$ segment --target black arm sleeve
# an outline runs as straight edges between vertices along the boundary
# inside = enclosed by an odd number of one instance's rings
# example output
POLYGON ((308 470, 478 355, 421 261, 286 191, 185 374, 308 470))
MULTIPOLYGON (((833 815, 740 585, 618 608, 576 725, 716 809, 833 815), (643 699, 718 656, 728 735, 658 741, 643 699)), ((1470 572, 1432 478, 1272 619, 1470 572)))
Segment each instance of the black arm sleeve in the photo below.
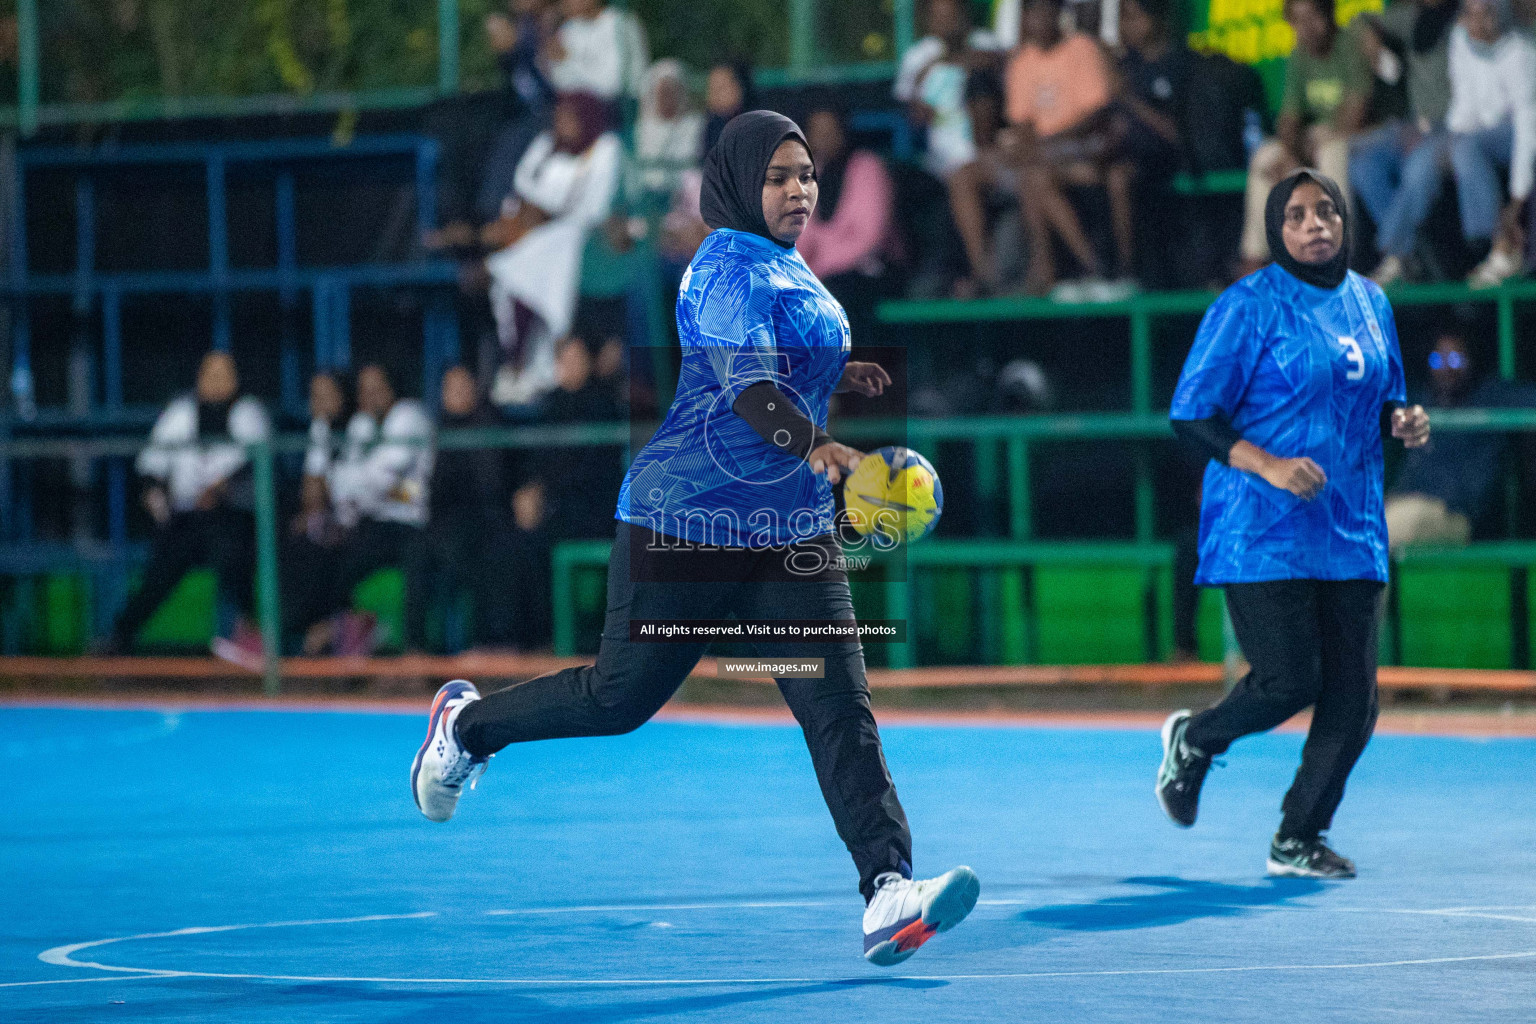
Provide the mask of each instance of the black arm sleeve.
POLYGON ((762 381, 745 388, 732 404, 732 411, 746 421, 766 442, 804 459, 814 450, 833 439, 796 408, 793 402, 770 381, 762 381))
POLYGON ((1405 407, 1404 403, 1393 400, 1385 403, 1382 408, 1380 421, 1382 437, 1391 437, 1392 416, 1395 410, 1405 407))
POLYGON ((1228 464, 1230 449, 1242 438, 1225 417, 1218 415, 1199 420, 1188 420, 1172 419, 1170 422, 1176 436, 1200 455, 1217 461, 1224 465, 1228 464))

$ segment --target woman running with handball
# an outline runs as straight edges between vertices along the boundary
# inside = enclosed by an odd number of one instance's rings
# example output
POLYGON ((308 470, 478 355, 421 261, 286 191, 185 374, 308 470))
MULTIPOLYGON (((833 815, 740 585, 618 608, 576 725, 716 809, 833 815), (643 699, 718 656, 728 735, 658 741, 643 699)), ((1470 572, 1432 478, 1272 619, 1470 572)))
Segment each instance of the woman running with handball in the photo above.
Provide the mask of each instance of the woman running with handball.
POLYGON ((1170 412, 1175 433, 1211 458, 1204 477, 1198 583, 1223 587, 1231 620, 1251 670, 1221 702, 1197 714, 1176 711, 1163 726, 1163 758, 1155 792, 1172 821, 1187 828, 1196 821, 1200 791, 1212 759, 1240 737, 1273 729, 1310 705, 1314 711, 1299 770, 1283 803, 1283 820, 1271 846, 1267 865, 1270 875, 1353 878, 1356 866, 1330 849, 1324 839, 1352 769, 1370 739, 1377 716, 1377 611, 1389 570, 1384 512, 1382 435, 1387 431, 1411 448, 1427 443, 1430 422, 1422 407, 1405 408, 1403 368, 1391 308, 1378 286, 1347 269, 1351 233, 1339 185, 1316 171, 1303 168, 1276 184, 1266 203, 1266 229, 1274 263, 1227 289, 1206 314, 1183 370, 1170 412))
MULTIPOLYGON (((641 638, 639 623, 696 620, 807 620, 853 624, 854 610, 834 531, 832 486, 864 456, 824 433, 830 396, 839 389, 878 396, 891 379, 877 364, 850 362, 847 317, 793 248, 818 199, 815 169, 804 136, 792 120, 775 113, 756 110, 733 118, 706 159, 700 211, 711 230, 682 279, 676 312, 683 354, 676 397, 662 424, 634 461, 619 493, 616 536, 609 565, 607 614, 596 664, 554 673, 484 696, 465 680, 450 682, 433 699, 428 736, 411 769, 416 806, 434 822, 451 818, 465 782, 478 775, 489 757, 511 743, 555 738, 620 734, 642 726, 668 701, 706 650, 706 640, 656 642, 641 638)), ((866 958, 879 965, 899 964, 934 934, 958 924, 976 904, 980 884, 967 866, 927 881, 912 881, 910 831, 889 774, 870 705, 861 644, 856 637, 805 643, 759 643, 759 657, 824 658, 824 679, 784 678, 777 683, 803 731, 826 804, 860 874, 866 958)))

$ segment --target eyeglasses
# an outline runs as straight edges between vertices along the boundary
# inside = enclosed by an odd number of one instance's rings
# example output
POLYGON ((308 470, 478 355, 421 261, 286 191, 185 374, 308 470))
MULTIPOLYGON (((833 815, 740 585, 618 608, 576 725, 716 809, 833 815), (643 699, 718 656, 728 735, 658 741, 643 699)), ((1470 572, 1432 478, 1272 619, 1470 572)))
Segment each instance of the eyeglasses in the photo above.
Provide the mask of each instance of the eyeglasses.
POLYGON ((1430 353, 1428 360, 1428 364, 1431 370, 1450 369, 1455 370, 1463 368, 1467 362, 1464 355, 1458 352, 1450 352, 1443 355, 1439 351, 1430 353))

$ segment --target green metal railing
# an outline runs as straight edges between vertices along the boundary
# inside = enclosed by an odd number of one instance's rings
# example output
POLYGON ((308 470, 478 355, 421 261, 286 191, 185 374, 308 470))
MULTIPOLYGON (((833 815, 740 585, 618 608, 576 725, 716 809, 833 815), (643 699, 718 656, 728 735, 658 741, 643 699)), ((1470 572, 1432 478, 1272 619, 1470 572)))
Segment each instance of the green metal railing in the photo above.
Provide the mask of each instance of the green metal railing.
MULTIPOLYGON (((1129 320, 1129 357, 1132 413, 1148 417, 1153 407, 1153 324, 1157 319, 1203 313, 1219 294, 1212 291, 1143 292, 1121 301, 1098 303, 1064 303, 1040 298, 1002 297, 973 300, 887 301, 879 306, 879 320, 890 325, 917 325, 1042 320, 1080 320, 1102 318, 1125 318, 1129 320)), ((1468 303, 1494 305, 1498 315, 1498 371, 1504 379, 1513 379, 1517 370, 1517 325, 1515 311, 1516 302, 1536 300, 1536 279, 1509 280, 1496 289, 1473 290, 1460 283, 1410 285, 1394 288, 1388 294, 1394 306, 1401 307, 1468 303)), ((1135 539, 1150 542, 1155 531, 1155 510, 1150 461, 1143 450, 1136 453, 1135 539)), ((1028 449, 1012 447, 1007 450, 1010 485, 1016 489, 1027 476, 1028 449)), ((996 475, 995 465, 989 464, 988 472, 996 475)))
MULTIPOLYGON (((1050 416, 985 416, 938 419, 852 419, 837 425, 838 437, 854 442, 902 439, 915 448, 931 451, 937 441, 960 441, 976 445, 976 490, 983 500, 1003 497, 1007 506, 1008 537, 926 541, 902 552, 912 566, 964 565, 982 567, 1061 561, 1161 565, 1170 557, 1167 545, 1139 537, 1135 542, 1037 542, 1033 538, 1028 466, 1031 447, 1040 443, 1076 440, 1159 439, 1171 436, 1166 417, 1149 414, 1106 413, 1050 416), (998 494, 997 475, 1002 464, 1009 466, 1006 496, 998 494)), ((263 685, 270 694, 280 690, 280 608, 276 456, 304 451, 310 444, 306 435, 294 434, 247 446, 253 469, 257 542, 257 609, 266 643, 263 685)), ((648 436, 650 427, 620 423, 445 430, 434 441, 439 450, 490 448, 519 449, 589 446, 629 447, 648 436)), ((18 439, 0 443, 0 472, 8 471, 7 462, 29 459, 90 459, 131 457, 149 445, 145 438, 18 439)), ((1441 431, 1536 431, 1536 410, 1520 409, 1433 410, 1434 429, 1441 431)), ((570 567, 584 560, 607 561, 607 541, 557 552, 554 578, 556 608, 570 608, 570 567)), ((1444 552, 1432 557, 1485 561, 1494 554, 1520 561, 1535 550, 1516 543, 1500 548, 1479 546, 1464 552, 1444 552)), ((571 650, 573 629, 569 615, 556 615, 557 650, 571 650)), ((892 584, 890 609, 905 615, 910 606, 906 583, 892 584)), ((911 665, 910 642, 893 651, 893 666, 911 665)))

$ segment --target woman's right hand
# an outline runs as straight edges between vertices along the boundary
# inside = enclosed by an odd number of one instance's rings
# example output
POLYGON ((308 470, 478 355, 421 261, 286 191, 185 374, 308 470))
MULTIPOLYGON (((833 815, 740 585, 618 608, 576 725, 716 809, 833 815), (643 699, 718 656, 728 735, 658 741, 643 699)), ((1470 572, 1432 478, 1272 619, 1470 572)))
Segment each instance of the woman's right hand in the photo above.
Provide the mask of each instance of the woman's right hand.
POLYGON ((829 484, 837 484, 842 478, 842 469, 846 468, 849 474, 856 470, 864 457, 864 453, 837 442, 826 442, 809 453, 807 460, 812 470, 819 475, 825 473, 829 484))
POLYGON ((1309 502, 1318 495, 1327 482, 1326 474, 1320 466, 1308 457, 1286 458, 1271 457, 1260 476, 1274 486, 1287 491, 1309 502))

